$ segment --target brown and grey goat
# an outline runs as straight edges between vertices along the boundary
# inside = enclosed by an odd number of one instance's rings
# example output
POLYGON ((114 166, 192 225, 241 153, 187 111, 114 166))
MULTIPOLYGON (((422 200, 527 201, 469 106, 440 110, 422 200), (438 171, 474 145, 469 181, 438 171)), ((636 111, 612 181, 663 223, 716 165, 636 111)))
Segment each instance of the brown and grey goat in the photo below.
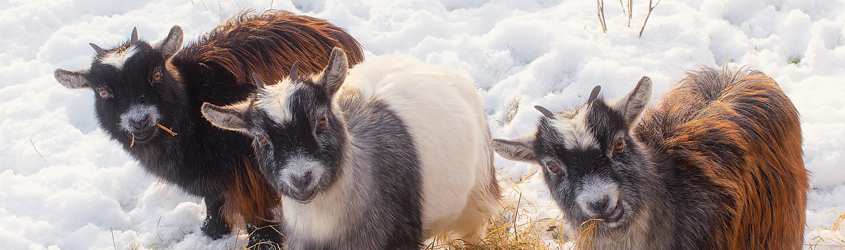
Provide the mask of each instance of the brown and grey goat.
POLYGON ((773 80, 762 73, 753 71, 703 68, 700 72, 688 73, 677 88, 669 92, 658 107, 644 112, 651 96, 651 80, 643 76, 633 91, 617 100, 607 101, 597 97, 598 87, 585 104, 569 111, 553 112, 537 106, 544 115, 534 133, 515 140, 494 140, 494 149, 505 158, 540 164, 552 195, 574 227, 586 222, 597 223, 593 245, 597 249, 800 249, 803 241, 808 175, 802 160, 802 138, 798 114, 792 103, 773 80))

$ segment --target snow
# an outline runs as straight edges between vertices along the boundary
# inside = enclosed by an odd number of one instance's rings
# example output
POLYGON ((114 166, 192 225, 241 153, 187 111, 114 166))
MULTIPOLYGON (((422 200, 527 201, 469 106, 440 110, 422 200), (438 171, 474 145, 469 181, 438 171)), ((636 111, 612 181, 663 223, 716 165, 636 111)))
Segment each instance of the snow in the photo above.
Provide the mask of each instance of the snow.
MULTIPOLYGON (((0 3, 0 121, 0 243, 0 249, 223 249, 238 247, 246 238, 244 233, 214 241, 202 235, 199 228, 205 212, 201 200, 157 182, 99 129, 93 111, 92 91, 67 89, 58 84, 51 73, 57 68, 75 70, 89 66, 94 52, 87 43, 92 42, 106 48, 128 39, 132 28, 137 26, 141 39, 159 42, 176 23, 184 29, 187 43, 244 8, 266 9, 270 7, 323 18, 345 28, 363 44, 368 59, 387 54, 406 54, 427 62, 468 72, 483 90, 484 105, 489 113, 489 124, 495 137, 513 138, 532 131, 539 114, 532 105, 558 110, 581 104, 594 85, 602 85, 602 95, 615 98, 630 90, 643 74, 653 78, 653 104, 683 76, 683 72, 701 65, 719 67, 724 61, 735 67, 747 65, 776 79, 801 113, 806 168, 811 172, 812 189, 809 196, 806 239, 829 232, 812 229, 829 227, 838 215, 829 211, 845 212, 845 97, 845 2, 824 0, 680 0, 661 2, 654 10, 640 40, 637 36, 646 14, 648 1, 636 0, 630 27, 619 5, 607 0, 605 10, 608 33, 602 33, 593 1, 557 0, 367 0, 226 1, 222 0, 177 1, 151 0, 122 2, 85 0, 35 1, 12 0, 0 3)), ((547 223, 560 225, 560 213, 550 198, 535 166, 495 158, 509 198, 525 207, 521 220, 554 219, 547 223)), ((553 245, 552 234, 545 237, 553 245)))

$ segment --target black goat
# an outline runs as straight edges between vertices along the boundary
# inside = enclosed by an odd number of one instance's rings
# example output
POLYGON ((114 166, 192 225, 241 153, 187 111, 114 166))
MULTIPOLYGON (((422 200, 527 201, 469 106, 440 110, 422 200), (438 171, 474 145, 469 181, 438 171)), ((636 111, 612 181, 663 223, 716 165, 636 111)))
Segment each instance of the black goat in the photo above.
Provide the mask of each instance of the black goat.
MULTIPOLYGON (((183 33, 179 26, 174 26, 165 40, 153 45, 139 39, 134 29, 130 41, 108 50, 92 44, 97 53, 90 68, 75 71, 55 70, 55 77, 64 87, 94 89, 96 111, 100 126, 149 172, 191 194, 204 197, 208 213, 202 227, 203 232, 212 238, 217 239, 229 233, 232 227, 245 222, 250 228, 268 226, 274 220, 272 210, 279 206, 279 199, 260 173, 251 144, 252 138, 239 133, 215 128, 202 117, 200 107, 205 102, 221 105, 227 105, 243 100, 257 90, 248 74, 255 72, 266 79, 276 81, 287 77, 287 72, 268 69, 289 68, 298 60, 303 73, 318 74, 328 65, 328 57, 334 47, 341 47, 350 54, 349 63, 353 65, 363 60, 363 54, 358 42, 343 30, 323 20, 282 11, 270 11, 258 14, 248 11, 225 22, 196 42, 181 49, 183 33)), ((279 242, 281 237, 270 227, 258 231, 250 240, 251 244, 263 239, 279 242)))

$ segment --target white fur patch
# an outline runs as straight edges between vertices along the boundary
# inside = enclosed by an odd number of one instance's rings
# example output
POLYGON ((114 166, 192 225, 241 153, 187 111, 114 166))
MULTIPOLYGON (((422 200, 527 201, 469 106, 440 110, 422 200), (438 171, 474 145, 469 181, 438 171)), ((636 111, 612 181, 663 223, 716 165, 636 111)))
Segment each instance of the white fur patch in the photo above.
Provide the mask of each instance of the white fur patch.
POLYGON ((290 80, 286 80, 278 83, 278 84, 266 86, 260 92, 257 103, 256 103, 258 107, 268 113, 273 120, 280 124, 286 123, 292 120, 292 111, 290 105, 290 96, 300 87, 299 84, 293 84, 288 81, 290 80))
POLYGON ((606 198, 608 199, 608 205, 613 206, 618 203, 619 196, 618 185, 606 178, 601 178, 593 175, 585 177, 581 192, 576 197, 576 202, 581 207, 582 211, 593 217, 598 216, 595 212, 590 209, 590 203, 606 198))
POLYGON ((111 65, 118 69, 122 69, 126 61, 138 52, 137 47, 131 46, 128 48, 120 52, 110 52, 105 55, 100 61, 101 63, 111 65))
POLYGON ((120 119, 121 117, 120 127, 124 130, 128 132, 135 132, 131 125, 131 121, 136 120, 141 120, 145 118, 145 117, 149 117, 151 122, 156 123, 160 116, 158 109, 154 105, 138 104, 132 104, 128 110, 121 114, 120 119))
POLYGON ((494 178, 491 168, 492 148, 482 101, 475 83, 466 75, 443 67, 428 65, 408 57, 396 56, 384 56, 358 65, 351 71, 342 88, 353 88, 358 90, 362 96, 380 100, 387 104, 403 121, 412 137, 419 156, 422 179, 422 208, 423 238, 439 234, 453 232, 458 236, 466 236, 483 232, 484 223, 498 212, 498 194, 490 194, 487 189, 494 178))
POLYGON ((569 149, 580 149, 584 150, 591 149, 598 149, 599 146, 593 134, 589 130, 586 125, 586 115, 589 111, 587 107, 581 107, 577 114, 570 118, 568 118, 562 115, 556 114, 555 119, 550 120, 552 125, 563 135, 564 139, 565 147, 569 149))
POLYGON ((315 241, 328 241, 339 238, 340 233, 344 232, 350 221, 356 221, 363 211, 359 208, 366 206, 366 197, 362 195, 354 195, 342 190, 355 190, 364 194, 368 193, 364 184, 373 180, 361 175, 362 171, 353 170, 339 177, 331 189, 317 194, 310 203, 301 203, 287 196, 282 196, 284 221, 291 230, 289 239, 307 239, 315 241))

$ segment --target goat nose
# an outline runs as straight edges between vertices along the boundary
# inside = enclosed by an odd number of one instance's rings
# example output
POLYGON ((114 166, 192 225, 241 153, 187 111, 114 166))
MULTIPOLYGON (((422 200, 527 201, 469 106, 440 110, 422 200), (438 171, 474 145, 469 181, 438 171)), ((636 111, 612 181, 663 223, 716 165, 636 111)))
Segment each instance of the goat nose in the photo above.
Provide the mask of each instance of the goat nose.
POLYGON ((608 215, 609 214, 608 207, 609 199, 608 197, 604 197, 602 198, 588 203, 590 209, 600 217, 604 217, 608 215))
POLYGON ((290 178, 292 178, 292 184, 297 188, 300 190, 306 190, 309 186, 311 182, 312 176, 312 175, 311 171, 307 171, 307 172, 301 175, 294 175, 290 178))
POLYGON ((129 122, 130 127, 135 131, 137 132, 142 131, 150 127, 151 127, 152 120, 151 120, 150 116, 147 115, 143 115, 145 116, 135 119, 131 119, 129 122))

